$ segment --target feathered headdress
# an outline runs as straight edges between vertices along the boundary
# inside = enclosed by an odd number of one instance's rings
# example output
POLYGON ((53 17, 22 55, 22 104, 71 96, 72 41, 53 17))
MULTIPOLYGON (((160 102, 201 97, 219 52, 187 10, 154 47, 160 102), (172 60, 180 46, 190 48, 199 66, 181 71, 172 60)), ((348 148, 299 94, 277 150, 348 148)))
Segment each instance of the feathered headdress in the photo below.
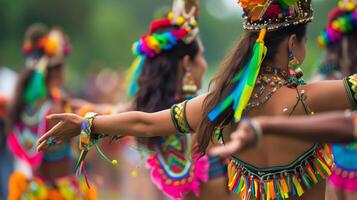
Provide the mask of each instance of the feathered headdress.
POLYGON ((126 80, 126 84, 128 88, 128 95, 133 96, 136 92, 138 88, 137 84, 137 80, 141 73, 145 59, 151 59, 162 52, 167 51, 175 47, 175 46, 180 40, 187 44, 191 43, 196 37, 199 31, 197 22, 198 12, 198 5, 196 0, 174 0, 171 12, 164 18, 155 20, 151 23, 149 33, 145 34, 137 41, 133 45, 132 49, 134 57, 134 61, 129 69, 126 80), (161 33, 156 33, 157 30, 169 27, 178 27, 178 29, 161 33))

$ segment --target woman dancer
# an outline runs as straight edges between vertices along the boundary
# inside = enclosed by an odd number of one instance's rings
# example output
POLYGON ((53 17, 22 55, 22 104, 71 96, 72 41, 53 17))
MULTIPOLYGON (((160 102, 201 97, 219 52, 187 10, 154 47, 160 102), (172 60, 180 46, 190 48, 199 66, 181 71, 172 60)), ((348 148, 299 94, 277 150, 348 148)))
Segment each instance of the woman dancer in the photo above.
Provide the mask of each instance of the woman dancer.
MULTIPOLYGON (((203 154, 214 136, 225 141, 229 141, 230 135, 235 129, 242 115, 251 117, 264 115, 273 116, 307 115, 332 110, 341 110, 352 108, 356 102, 354 89, 357 85, 357 75, 350 76, 343 80, 319 82, 303 85, 302 74, 299 64, 304 60, 306 49, 306 31, 307 25, 312 19, 311 0, 295 0, 291 1, 279 0, 244 1, 240 1, 244 11, 244 26, 246 30, 241 40, 227 59, 221 71, 213 81, 209 93, 173 106, 170 110, 159 111, 155 113, 131 112, 108 116, 97 116, 93 114, 89 114, 84 118, 71 114, 50 115, 48 119, 61 121, 38 141, 38 150, 47 149, 46 140, 62 141, 77 135, 81 132, 81 137, 91 138, 90 143, 95 143, 98 137, 118 135, 129 135, 151 137, 172 134, 177 130, 182 133, 186 133, 192 130, 198 134, 198 150, 203 154)), ((228 186, 231 191, 241 194, 242 199, 296 199, 313 200, 325 198, 325 178, 330 174, 333 162, 331 153, 328 146, 286 138, 271 136, 264 136, 256 148, 238 154, 234 153, 228 166, 228 186)), ((83 149, 90 150, 84 143, 83 149)))
MULTIPOLYGON (((326 29, 318 39, 319 45, 325 48, 325 54, 317 75, 315 79, 322 79, 329 80, 338 79, 357 72, 357 57, 356 52, 357 39, 356 35, 357 31, 357 4, 352 0, 340 0, 338 6, 330 11, 328 18, 328 24, 326 29)), ((335 160, 335 165, 329 178, 329 189, 335 194, 337 199, 357 199, 357 150, 356 143, 350 144, 332 144, 332 150, 335 160)))
MULTIPOLYGON (((134 54, 136 58, 132 67, 130 81, 129 94, 133 95, 135 91, 135 98, 133 104, 133 110, 152 112, 170 108, 173 104, 193 98, 201 87, 202 78, 206 68, 203 45, 198 35, 199 31, 197 22, 198 14, 198 2, 194 0, 189 1, 175 0, 171 11, 166 18, 154 20, 151 24, 149 33, 143 36, 138 42, 134 43, 134 54)), ((147 149, 155 153, 148 158, 147 162, 150 167, 152 182, 169 197, 173 199, 213 199, 222 198, 226 199, 233 198, 228 192, 226 185, 226 172, 225 159, 218 157, 209 157, 209 164, 206 156, 200 158, 192 154, 193 141, 190 135, 175 134, 167 137, 139 138, 138 142, 147 149)))
MULTIPOLYGON (((36 140, 55 124, 46 120, 45 116, 52 113, 72 112, 71 107, 61 94, 61 89, 63 85, 66 65, 66 57, 70 52, 70 48, 68 38, 59 28, 48 30, 47 27, 41 24, 35 24, 28 29, 25 35, 25 40, 23 50, 26 57, 26 67, 21 74, 17 85, 16 92, 10 115, 11 131, 8 137, 8 141, 9 147, 17 159, 17 166, 24 168, 23 166, 29 166, 24 170, 17 169, 11 176, 9 180, 9 191, 8 200, 33 199, 39 200, 44 199, 62 200, 85 199, 91 200, 96 198, 95 190, 93 188, 89 189, 72 174, 72 168, 73 166, 71 144, 70 140, 64 142, 56 146, 50 148, 45 152, 36 152, 36 140)), ((53 141, 48 141, 47 145, 53 143, 53 141)))

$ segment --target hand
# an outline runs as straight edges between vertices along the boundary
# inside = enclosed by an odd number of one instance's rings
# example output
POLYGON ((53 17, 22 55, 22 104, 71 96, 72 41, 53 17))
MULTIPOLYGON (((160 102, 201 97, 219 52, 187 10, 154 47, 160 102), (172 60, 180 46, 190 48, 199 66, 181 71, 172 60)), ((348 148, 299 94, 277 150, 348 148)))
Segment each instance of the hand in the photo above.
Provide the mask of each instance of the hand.
POLYGON ((213 156, 217 156, 220 155, 224 156, 226 155, 230 155, 236 152, 243 151, 256 145, 258 139, 258 135, 256 134, 254 129, 251 124, 247 121, 242 120, 239 124, 237 130, 230 135, 231 140, 227 143, 226 144, 214 147, 209 150, 209 154, 213 156))
POLYGON ((48 148, 49 147, 48 140, 52 140, 56 144, 60 144, 64 141, 68 140, 80 134, 82 121, 83 121, 83 118, 77 115, 69 113, 65 113, 61 114, 55 114, 47 116, 47 118, 49 122, 54 121, 60 121, 48 131, 38 140, 38 144, 37 149, 38 151, 42 151, 48 148))

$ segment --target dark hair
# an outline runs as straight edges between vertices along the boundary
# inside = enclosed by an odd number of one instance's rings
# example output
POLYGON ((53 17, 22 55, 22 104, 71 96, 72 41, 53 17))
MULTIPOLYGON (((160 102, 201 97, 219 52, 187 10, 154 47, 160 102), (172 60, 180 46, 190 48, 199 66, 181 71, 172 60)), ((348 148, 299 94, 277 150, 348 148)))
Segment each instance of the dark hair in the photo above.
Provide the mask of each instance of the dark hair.
MULTIPOLYGON (((208 118, 207 116, 210 111, 230 93, 234 86, 231 82, 233 78, 249 60, 251 56, 254 44, 259 34, 258 32, 246 31, 236 46, 226 58, 223 62, 221 69, 217 76, 210 82, 210 91, 203 104, 203 115, 197 131, 198 135, 198 153, 205 153, 207 147, 212 139, 215 127, 223 123, 227 124, 233 122, 233 109, 227 109, 219 118, 212 122, 208 118)), ((268 49, 267 54, 263 62, 263 63, 274 59, 281 43, 286 37, 296 34, 298 40, 301 41, 306 34, 306 24, 297 24, 299 25, 290 26, 273 31, 268 31, 265 38, 265 44, 268 49)))
MULTIPOLYGON (((11 129, 15 123, 19 121, 21 113, 22 113, 27 105, 23 97, 26 89, 35 71, 33 66, 26 66, 19 75, 16 86, 14 99, 10 106, 9 113, 9 124, 10 122, 9 128, 11 129)), ((48 34, 49 30, 45 25, 41 24, 34 24, 28 28, 25 34, 25 41, 29 41, 34 44, 35 44, 42 38, 48 34)), ((54 62, 50 59, 46 67, 46 83, 56 75, 58 71, 66 64, 64 59, 54 62)), ((43 55, 42 51, 34 48, 31 52, 28 53, 26 58, 36 60, 40 59, 43 55)), ((50 94, 48 91, 48 97, 51 98, 50 94)), ((37 62, 30 62, 32 65, 37 62)))
MULTIPOLYGON (((191 43, 187 44, 180 40, 172 49, 161 53, 152 58, 147 58, 144 63, 142 71, 138 80, 139 89, 136 94, 133 103, 133 109, 135 110, 147 112, 154 112, 169 108, 175 103, 175 96, 182 96, 181 86, 181 80, 177 79, 183 76, 184 70, 179 68, 179 62, 187 55, 193 60, 199 52, 199 45, 197 39, 194 39, 191 43)), ((159 138, 138 138, 139 143, 143 145, 150 145, 159 138)), ((156 31, 159 33, 177 29, 177 27, 171 27, 156 31)), ((178 101, 183 99, 177 99, 178 101)))

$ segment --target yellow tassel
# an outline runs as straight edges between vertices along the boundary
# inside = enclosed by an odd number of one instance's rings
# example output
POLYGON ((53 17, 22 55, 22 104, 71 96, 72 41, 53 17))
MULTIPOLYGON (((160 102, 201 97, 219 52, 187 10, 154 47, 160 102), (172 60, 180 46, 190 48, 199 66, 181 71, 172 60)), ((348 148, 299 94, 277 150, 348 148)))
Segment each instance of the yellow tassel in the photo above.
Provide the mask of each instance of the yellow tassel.
POLYGON ((296 189, 298 196, 301 196, 304 192, 304 191, 300 183, 296 177, 297 176, 293 176, 293 183, 296 189))
POLYGON ((266 188, 265 187, 266 191, 266 200, 271 200, 270 195, 270 188, 268 183, 266 183, 264 184, 266 188))
POLYGON ((254 190, 255 197, 257 197, 258 191, 258 184, 257 180, 254 180, 254 186, 255 192, 254 190))
POLYGON ((262 28, 260 32, 257 40, 255 41, 258 42, 263 43, 264 41, 264 40, 267 30, 266 28, 262 28))

